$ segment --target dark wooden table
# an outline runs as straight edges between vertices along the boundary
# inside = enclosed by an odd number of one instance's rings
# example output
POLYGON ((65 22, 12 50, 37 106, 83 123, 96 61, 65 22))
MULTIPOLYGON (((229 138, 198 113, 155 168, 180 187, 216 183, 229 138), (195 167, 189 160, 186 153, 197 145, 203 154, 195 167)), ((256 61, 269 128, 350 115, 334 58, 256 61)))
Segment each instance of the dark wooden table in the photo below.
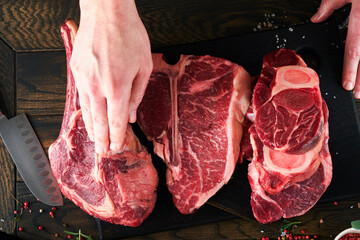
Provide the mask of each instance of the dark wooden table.
MULTIPOLYGON (((65 102, 66 76, 65 53, 59 30, 63 21, 69 17, 79 20, 79 11, 78 2, 74 0, 43 1, 29 0, 0 1, 0 102, 5 113, 11 117, 26 112, 43 146, 47 150, 50 145, 58 136, 65 102)), ((275 28, 288 27, 309 22, 310 18, 316 11, 321 1, 304 0, 298 1, 262 0, 185 0, 181 1, 165 0, 152 1, 148 0, 137 0, 137 4, 140 15, 148 31, 153 49, 161 49, 175 45, 243 35, 275 28)), ((24 239, 63 239, 67 236, 63 230, 76 231, 81 230, 86 234, 91 234, 96 239, 100 239, 96 221, 82 211, 68 200, 64 200, 66 204, 55 211, 55 219, 49 216, 50 207, 36 201, 27 188, 18 174, 6 149, 0 139, 0 230, 9 233, 14 233, 24 239), (30 201, 30 210, 24 210, 21 221, 16 224, 14 220, 14 209, 20 210, 11 193, 21 202, 30 201), (38 229, 39 225, 44 226, 43 230, 38 229), (19 227, 23 227, 24 231, 18 231, 19 227)), ((265 225, 235 215, 227 220, 186 227, 171 229, 131 238, 132 239, 253 239, 265 237, 278 238, 281 221, 265 225)), ((337 233, 350 226, 350 221, 360 219, 360 198, 349 198, 336 202, 320 203, 303 216, 290 220, 302 222, 294 230, 294 234, 301 234, 301 230, 306 230, 305 235, 318 235, 322 239, 332 239, 337 233)), ((350 7, 348 6, 335 12, 333 18, 337 20, 342 40, 346 35, 346 20, 350 7)), ((106 235, 116 239, 109 229, 106 235)), ((360 101, 356 101, 358 112, 360 111, 360 101)))

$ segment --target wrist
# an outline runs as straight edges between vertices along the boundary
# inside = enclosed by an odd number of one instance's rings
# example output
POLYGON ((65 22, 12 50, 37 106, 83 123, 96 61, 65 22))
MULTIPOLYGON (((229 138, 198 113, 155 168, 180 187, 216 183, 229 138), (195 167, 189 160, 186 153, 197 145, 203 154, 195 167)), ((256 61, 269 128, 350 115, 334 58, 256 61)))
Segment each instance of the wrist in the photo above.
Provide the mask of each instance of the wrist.
POLYGON ((81 13, 81 22, 92 22, 96 21, 97 23, 101 23, 102 21, 107 24, 111 23, 116 24, 127 23, 130 19, 134 19, 134 17, 138 17, 136 6, 134 0, 81 0, 79 1, 81 13))

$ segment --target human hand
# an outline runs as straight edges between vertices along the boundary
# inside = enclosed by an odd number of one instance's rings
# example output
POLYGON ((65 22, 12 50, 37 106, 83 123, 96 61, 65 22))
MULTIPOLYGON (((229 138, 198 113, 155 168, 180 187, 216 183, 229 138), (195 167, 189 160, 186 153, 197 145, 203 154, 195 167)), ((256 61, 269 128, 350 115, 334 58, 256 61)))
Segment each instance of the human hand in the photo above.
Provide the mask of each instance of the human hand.
POLYGON ((342 83, 343 87, 347 90, 353 90, 354 96, 356 99, 360 99, 360 33, 360 1, 356 0, 322 0, 320 7, 318 11, 310 20, 315 23, 321 22, 327 19, 333 12, 333 11, 342 7, 348 3, 352 3, 351 10, 349 18, 348 27, 347 37, 345 45, 345 49, 343 66, 342 83))
POLYGON ((109 1, 87 0, 80 0, 81 16, 79 29, 75 39, 72 57, 70 63, 76 86, 78 90, 83 119, 90 139, 95 142, 96 153, 105 154, 110 150, 117 151, 122 150, 126 129, 129 122, 136 122, 136 110, 143 97, 152 68, 152 61, 149 37, 143 24, 137 12, 134 0, 109 1))

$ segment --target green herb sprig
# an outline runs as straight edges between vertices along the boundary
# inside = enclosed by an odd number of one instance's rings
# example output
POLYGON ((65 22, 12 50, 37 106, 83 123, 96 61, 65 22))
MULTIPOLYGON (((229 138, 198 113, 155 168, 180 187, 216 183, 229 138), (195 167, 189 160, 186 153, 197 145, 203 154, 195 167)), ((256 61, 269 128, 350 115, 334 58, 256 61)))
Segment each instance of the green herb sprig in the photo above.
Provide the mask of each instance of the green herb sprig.
POLYGON ((81 237, 86 239, 87 240, 93 240, 91 236, 91 233, 90 235, 86 235, 81 232, 81 230, 80 228, 78 232, 74 232, 66 231, 65 229, 64 233, 69 234, 67 235, 77 236, 76 239, 79 240, 81 239, 81 237))
POLYGON ((294 222, 293 222, 286 220, 284 220, 282 225, 280 229, 282 233, 285 229, 286 230, 293 232, 296 225, 302 223, 298 221, 294 222))

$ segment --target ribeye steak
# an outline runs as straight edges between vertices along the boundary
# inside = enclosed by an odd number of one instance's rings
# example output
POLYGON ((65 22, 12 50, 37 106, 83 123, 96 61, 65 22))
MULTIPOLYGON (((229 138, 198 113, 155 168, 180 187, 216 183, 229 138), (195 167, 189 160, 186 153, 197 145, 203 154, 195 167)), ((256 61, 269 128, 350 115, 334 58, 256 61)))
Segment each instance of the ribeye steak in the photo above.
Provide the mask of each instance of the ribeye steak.
MULTIPOLYGON (((293 51, 285 49, 280 49, 266 55, 264 59, 262 72, 255 86, 253 94, 253 103, 249 114, 254 122, 249 129, 253 155, 249 168, 248 177, 252 190, 251 203, 254 215, 259 222, 265 223, 275 221, 282 217, 289 218, 303 214, 315 204, 329 185, 332 177, 332 165, 328 145, 329 132, 328 127, 328 110, 325 102, 322 98, 319 87, 319 79, 315 71, 307 67, 303 60, 293 51)), ((247 146, 242 146, 245 152, 247 146)))
POLYGON ((167 165, 167 181, 168 189, 172 193, 174 202, 179 211, 185 214, 192 213, 201 206, 224 185, 228 182, 234 170, 235 164, 239 156, 239 146, 242 134, 242 125, 246 111, 249 105, 251 79, 248 73, 240 66, 224 59, 208 56, 182 55, 176 65, 170 65, 165 62, 162 54, 153 54, 154 69, 150 78, 143 100, 138 109, 138 124, 154 145, 154 152, 164 160, 167 165))
POLYGON ((63 194, 90 215, 112 223, 130 226, 138 226, 153 210, 156 199, 156 189, 158 181, 157 173, 151 162, 151 157, 143 146, 141 146, 130 125, 128 125, 125 143, 126 148, 124 152, 114 155, 96 155, 94 144, 88 137, 83 120, 76 87, 69 64, 71 56, 73 43, 77 29, 76 23, 68 19, 61 27, 61 32, 64 40, 67 56, 67 79, 68 77, 66 103, 61 130, 58 139, 49 147, 49 156, 52 169, 63 194))

